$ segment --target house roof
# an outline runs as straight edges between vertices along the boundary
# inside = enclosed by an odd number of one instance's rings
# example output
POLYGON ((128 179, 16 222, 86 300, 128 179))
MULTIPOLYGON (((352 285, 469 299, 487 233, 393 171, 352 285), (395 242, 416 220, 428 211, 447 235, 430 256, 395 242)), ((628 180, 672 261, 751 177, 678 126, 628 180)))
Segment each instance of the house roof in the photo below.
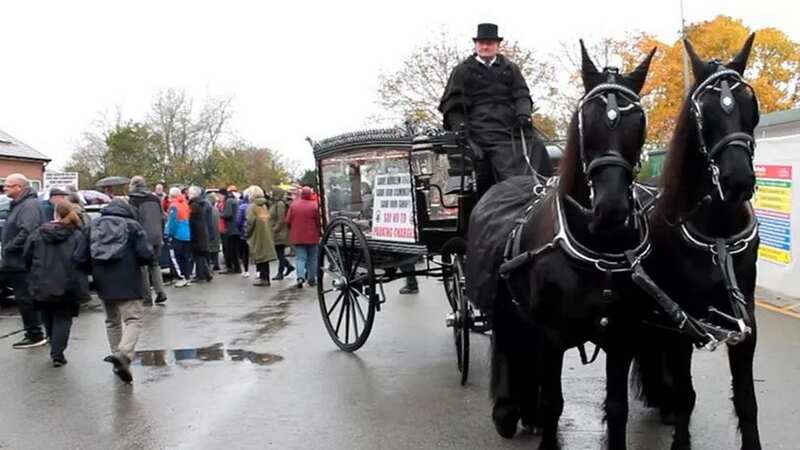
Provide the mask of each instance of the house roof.
POLYGON ((0 157, 4 157, 30 159, 45 161, 49 161, 52 160, 42 153, 36 150, 5 132, 0 129, 0 157))
POLYGON ((760 119, 758 127, 760 128, 794 122, 800 122, 800 108, 774 112, 762 115, 760 119))

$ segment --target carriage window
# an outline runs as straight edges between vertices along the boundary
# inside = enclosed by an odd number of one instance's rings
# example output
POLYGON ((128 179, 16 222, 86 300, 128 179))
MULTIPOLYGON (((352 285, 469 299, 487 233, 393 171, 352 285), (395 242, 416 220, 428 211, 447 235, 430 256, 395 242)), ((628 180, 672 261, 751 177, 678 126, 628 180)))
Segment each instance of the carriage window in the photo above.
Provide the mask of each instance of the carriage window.
POLYGON ((456 192, 460 189, 461 177, 448 175, 449 163, 446 154, 427 151, 414 152, 412 159, 413 171, 416 176, 429 179, 430 189, 424 191, 428 217, 430 221, 455 219, 458 213, 457 204, 458 196, 456 192))
POLYGON ((321 163, 326 212, 328 221, 338 216, 344 216, 353 220, 367 236, 373 239, 412 242, 416 241, 414 209, 412 199, 413 193, 408 150, 379 149, 351 153, 325 159, 321 163))

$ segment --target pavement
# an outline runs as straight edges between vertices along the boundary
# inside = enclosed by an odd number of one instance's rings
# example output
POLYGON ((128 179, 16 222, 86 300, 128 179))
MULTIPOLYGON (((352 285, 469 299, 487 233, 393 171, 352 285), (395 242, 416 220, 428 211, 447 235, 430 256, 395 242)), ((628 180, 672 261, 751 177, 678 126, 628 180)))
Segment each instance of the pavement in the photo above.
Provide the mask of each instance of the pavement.
MULTIPOLYGON (((490 419, 488 350, 489 336, 473 334, 470 382, 464 387, 459 385, 451 331, 443 326, 448 307, 440 282, 422 279, 420 295, 396 296, 401 281, 386 285, 387 299, 366 345, 353 355, 338 350, 330 340, 321 321, 315 290, 294 290, 289 280, 260 289, 238 276, 217 276, 211 284, 169 289, 167 306, 147 308, 132 385, 121 384, 102 359, 108 352, 102 310, 94 303, 77 318, 67 352, 68 366, 51 368, 47 349, 11 350, 21 322, 12 309, 0 311, 0 449, 217 449, 221 448, 332 449, 501 449, 536 448, 538 436, 522 434, 509 441, 497 436, 490 419)), ((762 443, 767 449, 796 449, 800 440, 800 393, 800 320, 760 308, 757 314, 760 332, 756 369, 762 443)), ((729 374, 724 349, 714 353, 696 352, 694 371, 698 400, 692 423, 694 449, 730 449, 739 447, 735 419, 730 401, 729 374)), ((600 449, 605 446, 601 406, 604 395, 604 364, 601 356, 595 364, 581 367, 576 351, 568 353, 564 374, 565 409, 560 424, 564 449, 600 449)), ((633 402, 629 422, 630 449, 669 449, 671 429, 659 424, 658 415, 633 402)))

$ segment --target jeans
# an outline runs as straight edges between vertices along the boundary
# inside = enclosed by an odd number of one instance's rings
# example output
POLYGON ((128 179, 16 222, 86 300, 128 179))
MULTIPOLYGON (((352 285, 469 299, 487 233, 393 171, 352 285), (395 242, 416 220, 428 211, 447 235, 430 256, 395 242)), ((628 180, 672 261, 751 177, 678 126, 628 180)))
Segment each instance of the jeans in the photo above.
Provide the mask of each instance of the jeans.
POLYGON ((183 279, 189 279, 192 271, 191 260, 191 246, 190 242, 186 241, 173 240, 171 244, 171 255, 177 268, 179 277, 183 279))
POLYGON ((52 358, 57 357, 63 357, 64 352, 67 347, 73 320, 73 314, 74 308, 69 305, 46 305, 41 310, 41 316, 47 335, 50 339, 50 354, 52 358))
POLYGON ((297 279, 311 282, 315 282, 316 278, 318 253, 318 244, 304 245, 294 245, 296 256, 297 279))
POLYGON ((141 331, 142 300, 138 299, 134 300, 123 300, 103 301, 103 305, 106 313, 106 328, 110 349, 112 353, 120 353, 132 361, 135 355, 135 347, 141 331))
POLYGON ((247 272, 249 271, 249 258, 250 254, 249 250, 249 246, 246 239, 242 236, 239 236, 238 248, 240 261, 244 271, 247 272))
POLYGON ((39 340, 44 336, 42 328, 42 324, 39 312, 34 309, 32 299, 28 287, 27 278, 28 272, 5 272, 3 274, 11 287, 14 291, 14 296, 19 309, 25 331, 25 336, 30 339, 39 340))
POLYGON ((219 252, 210 252, 208 255, 208 263, 210 268, 214 270, 220 270, 219 259, 219 252))
POLYGON ((163 281, 160 264, 160 257, 162 249, 161 245, 153 246, 154 255, 156 255, 156 259, 148 266, 143 266, 141 267, 144 290, 144 292, 147 299, 151 294, 150 286, 152 285, 157 295, 160 295, 164 293, 163 281))
POLYGON ((275 245, 276 252, 279 262, 277 271, 277 275, 281 277, 285 276, 289 271, 294 268, 288 260, 285 254, 286 249, 287 245, 275 245))
POLYGON ((208 264, 208 259, 207 252, 196 252, 192 252, 195 271, 195 275, 198 280, 210 280, 211 276, 210 275, 208 264))

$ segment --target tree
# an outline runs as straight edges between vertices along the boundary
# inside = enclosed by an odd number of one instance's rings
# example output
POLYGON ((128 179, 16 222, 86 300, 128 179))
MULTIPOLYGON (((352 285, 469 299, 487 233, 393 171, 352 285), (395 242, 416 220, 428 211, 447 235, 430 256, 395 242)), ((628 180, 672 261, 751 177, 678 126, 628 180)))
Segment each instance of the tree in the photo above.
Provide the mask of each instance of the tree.
MULTIPOLYGON (((401 68, 391 74, 384 74, 379 77, 379 103, 384 111, 394 123, 408 122, 419 128, 439 128, 442 123, 442 116, 437 109, 451 72, 455 66, 473 52, 468 46, 455 43, 453 38, 442 30, 433 38, 413 50, 410 56, 406 58, 401 68)), ((515 41, 504 41, 501 45, 500 52, 507 56, 519 66, 523 75, 528 82, 536 106, 544 106, 539 114, 547 114, 549 103, 548 99, 556 90, 554 69, 548 62, 535 56, 533 50, 524 48, 515 41)))
POLYGON ((298 183, 304 186, 308 186, 312 187, 316 191, 318 191, 317 171, 314 169, 312 170, 306 170, 303 174, 298 181, 298 183))
POLYGON ((153 133, 147 125, 140 123, 130 123, 122 126, 118 126, 107 135, 106 142, 107 147, 106 162, 106 173, 110 175, 126 174, 144 176, 146 180, 157 181, 162 180, 159 162, 158 145, 159 139, 157 135, 153 133))

